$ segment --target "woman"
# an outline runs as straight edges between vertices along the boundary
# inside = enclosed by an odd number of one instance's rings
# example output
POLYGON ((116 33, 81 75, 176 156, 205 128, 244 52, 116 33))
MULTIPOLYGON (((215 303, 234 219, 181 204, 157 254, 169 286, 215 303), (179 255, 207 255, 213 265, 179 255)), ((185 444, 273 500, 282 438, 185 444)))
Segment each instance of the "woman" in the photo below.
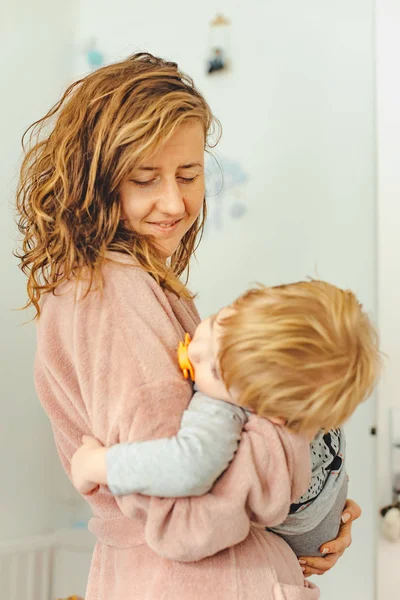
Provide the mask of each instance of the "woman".
MULTIPOLYGON (((104 445, 174 435, 192 392, 190 385, 182 379, 175 358, 177 344, 186 330, 192 334, 199 320, 190 293, 178 278, 188 267, 205 219, 204 150, 208 148, 210 131, 218 126, 207 104, 190 79, 180 73, 176 66, 147 54, 137 54, 125 61, 103 68, 70 87, 60 102, 38 124, 40 129, 57 117, 50 135, 33 145, 23 164, 17 203, 24 240, 21 265, 28 278, 29 303, 36 308, 38 318, 38 344, 35 365, 36 390, 52 424, 57 448, 65 470, 70 477, 70 460, 85 433, 97 437, 104 445)), ((114 499, 104 487, 86 496, 95 516, 89 524, 97 539, 88 585, 87 600, 234 598, 318 598, 318 590, 304 587, 302 572, 293 552, 279 537, 252 526, 258 520, 263 527, 286 517, 288 505, 308 486, 308 453, 304 440, 283 439, 286 455, 275 454, 276 465, 289 465, 286 481, 276 479, 274 490, 263 487, 265 444, 255 421, 244 436, 232 465, 210 493, 200 498, 171 500, 132 495, 114 499)), ((337 540, 329 543, 330 559, 306 559, 305 573, 322 572, 334 564, 349 542, 349 523, 337 540)), ((349 519, 357 517, 358 506, 348 504, 349 519)))

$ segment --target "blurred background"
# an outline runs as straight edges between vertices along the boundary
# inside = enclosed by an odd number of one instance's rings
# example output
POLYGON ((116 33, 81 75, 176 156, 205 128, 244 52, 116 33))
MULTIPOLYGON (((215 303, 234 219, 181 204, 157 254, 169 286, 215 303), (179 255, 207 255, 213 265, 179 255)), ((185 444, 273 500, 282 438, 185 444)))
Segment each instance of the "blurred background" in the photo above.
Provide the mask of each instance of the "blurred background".
POLYGON ((224 174, 223 182, 215 160, 207 162, 207 182, 210 216, 205 236, 191 273, 191 288, 198 293, 198 305, 203 316, 218 309, 256 280, 271 285, 316 276, 354 290, 379 325, 387 365, 377 394, 359 409, 347 427, 350 494, 363 508, 363 517, 353 526, 353 545, 330 573, 316 579, 324 600, 391 600, 400 596, 400 541, 396 541, 396 521, 384 532, 380 509, 396 501, 400 475, 400 417, 400 385, 398 370, 400 363, 400 115, 400 0, 266 0, 189 2, 182 0, 139 2, 132 0, 16 0, 0 3, 0 266, 1 384, 0 453, 2 481, 0 499, 0 594, 9 600, 49 600, 84 593, 93 539, 86 531, 88 512, 60 467, 49 425, 36 397, 32 377, 36 333, 27 313, 14 310, 25 303, 25 281, 11 253, 18 243, 13 207, 23 131, 50 108, 70 82, 92 70, 142 49, 174 61, 195 80, 223 125, 223 138, 215 153, 224 174))

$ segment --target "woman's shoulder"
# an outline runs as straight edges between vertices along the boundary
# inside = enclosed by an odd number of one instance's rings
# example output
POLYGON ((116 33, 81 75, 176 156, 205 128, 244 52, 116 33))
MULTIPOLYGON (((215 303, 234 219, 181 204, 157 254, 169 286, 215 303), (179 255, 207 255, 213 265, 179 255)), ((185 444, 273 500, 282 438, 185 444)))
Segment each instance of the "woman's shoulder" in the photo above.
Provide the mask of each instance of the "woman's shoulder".
POLYGON ((174 315, 167 298, 160 286, 139 266, 125 260, 120 261, 117 256, 117 260, 106 260, 102 266, 101 282, 94 279, 91 283, 89 275, 82 272, 80 277, 63 283, 52 293, 46 294, 42 301, 41 314, 37 324, 37 332, 38 348, 47 353, 50 339, 53 348, 72 349, 78 346, 82 350, 89 350, 100 343, 105 347, 127 346, 144 352, 152 335, 155 347, 157 339, 162 339, 167 345, 176 346, 178 334, 174 322, 174 315))
POLYGON ((154 295, 162 297, 163 293, 161 288, 152 276, 131 256, 116 252, 107 252, 103 263, 101 272, 104 289, 111 293, 115 293, 119 295, 126 293, 139 295, 145 291, 154 295))
POLYGON ((103 335, 107 338, 118 333, 125 336, 148 339, 150 330, 156 332, 158 337, 173 347, 186 330, 192 335, 198 319, 195 309, 187 306, 183 300, 171 297, 172 293, 166 293, 146 271, 127 256, 114 254, 111 258, 108 254, 102 266, 100 281, 94 279, 91 283, 88 274, 82 273, 80 278, 71 279, 58 287, 54 294, 49 293, 43 298, 38 326, 39 336, 69 339, 76 332, 85 332, 92 337, 95 331, 97 336, 103 335))
POLYGON ((192 336, 200 318, 195 305, 193 299, 178 296, 175 292, 162 288, 148 272, 136 261, 130 256, 115 252, 108 252, 103 268, 104 291, 113 305, 125 303, 124 313, 127 307, 141 318, 147 319, 152 312, 156 319, 177 321, 192 336))
POLYGON ((43 316, 50 313, 57 314, 92 310, 103 309, 110 303, 116 309, 116 304, 123 302, 126 297, 131 305, 135 305, 140 296, 162 296, 162 291, 154 279, 136 262, 130 256, 115 252, 107 252, 105 259, 97 276, 90 277, 89 270, 82 270, 79 275, 69 279, 58 286, 54 292, 46 293, 43 297, 41 305, 41 312, 43 316))

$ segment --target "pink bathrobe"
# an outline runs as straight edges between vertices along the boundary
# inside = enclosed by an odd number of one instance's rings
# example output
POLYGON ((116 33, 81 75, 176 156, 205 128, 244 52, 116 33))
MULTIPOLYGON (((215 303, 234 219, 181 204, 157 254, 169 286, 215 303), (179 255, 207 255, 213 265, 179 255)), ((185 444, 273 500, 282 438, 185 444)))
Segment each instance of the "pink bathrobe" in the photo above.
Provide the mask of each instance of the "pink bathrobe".
MULTIPOLYGON (((282 539, 263 529, 283 522, 290 506, 308 487, 310 470, 308 441, 304 438, 291 435, 264 419, 252 417, 246 425, 238 451, 230 466, 209 493, 201 497, 182 499, 164 499, 133 495, 114 498, 105 486, 86 496, 94 515, 88 526, 97 538, 85 600, 315 600, 319 598, 319 589, 305 582, 295 554, 282 539)), ((184 380, 177 365, 176 348, 185 331, 193 334, 199 318, 194 305, 162 290, 149 275, 123 255, 110 252, 109 257, 118 262, 107 262, 104 268, 104 289, 91 292, 83 299, 84 285, 66 284, 55 295, 44 296, 38 327, 38 345, 35 366, 35 378, 38 395, 50 419, 62 463, 69 477, 71 457, 80 444, 82 434, 92 434, 106 445, 175 435, 192 393, 191 385, 184 380)))

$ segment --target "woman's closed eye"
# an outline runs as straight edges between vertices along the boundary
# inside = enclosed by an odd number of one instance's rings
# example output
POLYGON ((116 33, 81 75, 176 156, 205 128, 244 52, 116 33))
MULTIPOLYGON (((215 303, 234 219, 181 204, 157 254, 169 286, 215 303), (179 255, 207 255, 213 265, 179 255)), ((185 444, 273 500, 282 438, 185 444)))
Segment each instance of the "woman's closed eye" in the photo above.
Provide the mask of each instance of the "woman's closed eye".
POLYGON ((195 176, 190 178, 180 177, 178 177, 178 179, 181 183, 188 184, 193 183, 198 177, 198 175, 195 176))
POLYGON ((133 180, 135 179, 131 180, 134 184, 140 187, 147 187, 151 185, 156 181, 158 180, 154 179, 149 180, 145 181, 133 180))
MULTIPOLYGON (((160 180, 157 178, 151 178, 153 179, 143 181, 134 179, 131 180, 134 185, 141 187, 149 187, 154 184, 158 182, 160 180)), ((189 178, 187 177, 178 177, 177 180, 181 183, 185 184, 189 184, 193 183, 198 179, 198 175, 189 178)))

